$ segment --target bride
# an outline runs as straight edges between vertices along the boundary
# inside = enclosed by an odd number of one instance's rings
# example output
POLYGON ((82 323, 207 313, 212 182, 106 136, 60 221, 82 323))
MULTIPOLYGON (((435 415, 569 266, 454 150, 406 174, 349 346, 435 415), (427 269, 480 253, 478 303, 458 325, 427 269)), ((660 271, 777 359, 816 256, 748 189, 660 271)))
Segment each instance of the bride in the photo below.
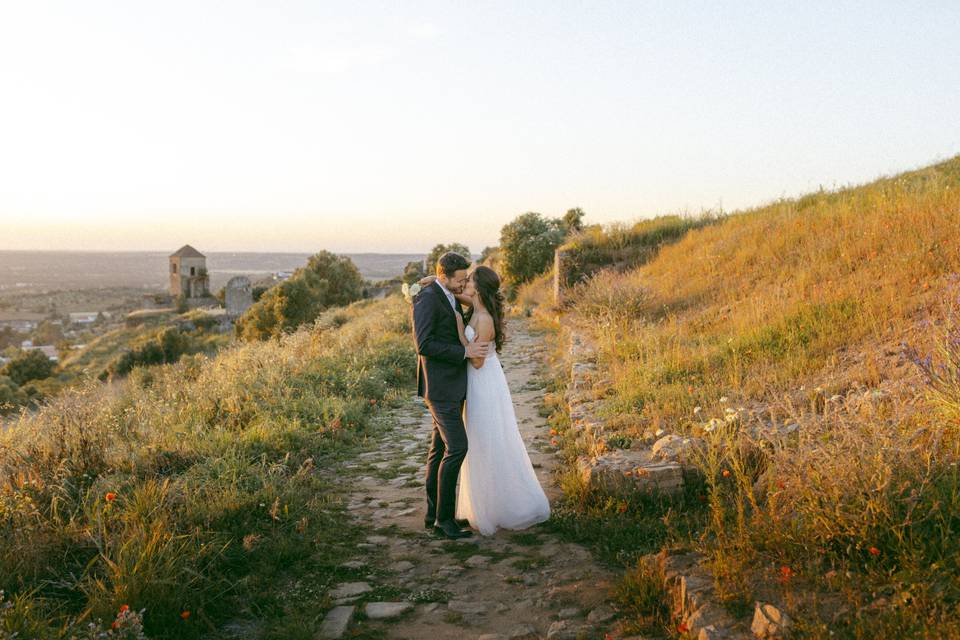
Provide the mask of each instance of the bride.
POLYGON ((468 440, 467 453, 460 472, 455 518, 468 520, 470 525, 484 535, 491 535, 499 528, 518 530, 545 521, 550 517, 550 505, 539 483, 519 432, 512 399, 504 372, 497 356, 504 342, 503 296, 500 290, 500 277, 487 266, 477 266, 457 300, 472 307, 466 327, 456 313, 461 341, 464 345, 475 340, 495 343, 497 351, 486 358, 471 359, 468 369, 467 392, 464 421, 468 440))

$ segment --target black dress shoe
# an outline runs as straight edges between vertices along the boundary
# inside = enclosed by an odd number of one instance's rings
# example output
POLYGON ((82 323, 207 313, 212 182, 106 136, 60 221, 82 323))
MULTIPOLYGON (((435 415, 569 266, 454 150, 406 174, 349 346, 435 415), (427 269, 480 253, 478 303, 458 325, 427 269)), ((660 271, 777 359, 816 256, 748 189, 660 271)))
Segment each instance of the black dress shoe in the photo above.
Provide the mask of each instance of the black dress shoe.
POLYGON ((452 520, 437 523, 434 528, 434 531, 449 539, 457 539, 471 537, 474 533, 469 530, 463 530, 452 520))
MULTIPOLYGON (((458 526, 462 528, 469 528, 470 524, 468 519, 454 519, 454 523, 458 526)), ((435 519, 426 518, 428 519, 424 519, 424 529, 432 529, 435 524, 435 519)))

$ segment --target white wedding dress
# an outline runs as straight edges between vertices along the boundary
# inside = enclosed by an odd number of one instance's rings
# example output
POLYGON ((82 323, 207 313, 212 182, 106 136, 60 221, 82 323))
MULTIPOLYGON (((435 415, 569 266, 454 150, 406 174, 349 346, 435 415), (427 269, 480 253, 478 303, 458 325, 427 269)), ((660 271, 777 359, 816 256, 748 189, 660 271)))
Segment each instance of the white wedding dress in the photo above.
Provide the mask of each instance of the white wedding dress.
MULTIPOLYGON (((467 395, 464 419, 468 442, 467 453, 461 468, 455 518, 464 518, 483 535, 492 535, 499 528, 522 529, 549 519, 551 506, 540 485, 519 432, 512 399, 505 375, 495 352, 491 352, 479 370, 468 363, 467 395)), ((472 327, 466 326, 465 337, 472 342, 476 335, 472 327)))

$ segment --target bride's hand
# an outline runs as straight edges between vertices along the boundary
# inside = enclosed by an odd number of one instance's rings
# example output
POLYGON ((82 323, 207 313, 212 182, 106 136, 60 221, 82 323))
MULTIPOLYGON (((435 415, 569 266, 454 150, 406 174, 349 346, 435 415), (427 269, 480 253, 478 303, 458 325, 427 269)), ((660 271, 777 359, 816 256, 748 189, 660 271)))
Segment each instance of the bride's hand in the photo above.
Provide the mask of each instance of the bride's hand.
POLYGON ((428 275, 418 281, 421 287, 430 285, 437 280, 437 275, 428 275))

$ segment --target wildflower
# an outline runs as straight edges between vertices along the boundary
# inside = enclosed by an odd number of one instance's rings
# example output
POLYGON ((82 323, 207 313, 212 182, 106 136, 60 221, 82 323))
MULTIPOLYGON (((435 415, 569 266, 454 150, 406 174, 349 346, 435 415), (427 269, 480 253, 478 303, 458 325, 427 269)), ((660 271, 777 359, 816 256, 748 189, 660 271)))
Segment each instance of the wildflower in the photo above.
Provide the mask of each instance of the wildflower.
POLYGON ((372 398, 369 400, 369 404, 372 406, 376 405, 377 404, 377 400, 372 398))
POLYGON ((128 611, 129 609, 129 605, 125 604, 124 604, 120 606, 119 611, 120 613, 124 613, 128 611))
POLYGON ((878 548, 872 546, 868 548, 868 552, 872 555, 874 556, 878 556, 882 553, 881 552, 878 548))
POLYGON ((190 617, 191 613, 189 610, 185 610, 180 615, 181 620, 186 620, 190 617))
POLYGON ((120 626, 120 624, 118 620, 114 620, 111 624, 111 628, 114 630, 118 630, 120 626))
POLYGON ((107 492, 105 496, 105 500, 109 503, 114 502, 117 496, 118 495, 114 492, 107 492))
POLYGON ((663 436, 666 432, 662 429, 657 429, 655 433, 655 436, 659 438, 659 437, 663 436))
POLYGON ((628 471, 624 471, 623 474, 625 476, 631 476, 633 472, 630 470, 626 470, 628 471))
POLYGON ((689 631, 689 626, 685 623, 680 623, 677 627, 677 631, 682 634, 684 633, 688 633, 689 631))
POLYGON ((703 427, 704 431, 708 432, 712 432, 724 424, 724 421, 717 418, 713 418, 703 427))
POLYGON ((620 513, 623 513, 627 511, 628 506, 625 502, 621 502, 618 506, 617 510, 619 514, 620 513))
POLYGON ((702 409, 702 407, 701 406, 697 406, 693 409, 693 413, 696 415, 698 415, 701 413, 702 409))
POLYGON ((718 400, 722 403, 725 403, 729 401, 727 396, 723 396, 718 400))
POLYGON ((551 436, 559 434, 558 433, 558 432, 555 428, 551 428, 549 432, 551 436))
POLYGON ((558 445, 558 441, 555 439, 551 439, 551 444, 555 446, 558 445))
POLYGON ((722 476, 725 477, 725 478, 730 476, 731 475, 729 470, 727 469, 723 469, 722 472, 722 476))
POLYGON ((788 566, 782 566, 780 569, 780 581, 787 584, 794 575, 793 570, 788 566))

